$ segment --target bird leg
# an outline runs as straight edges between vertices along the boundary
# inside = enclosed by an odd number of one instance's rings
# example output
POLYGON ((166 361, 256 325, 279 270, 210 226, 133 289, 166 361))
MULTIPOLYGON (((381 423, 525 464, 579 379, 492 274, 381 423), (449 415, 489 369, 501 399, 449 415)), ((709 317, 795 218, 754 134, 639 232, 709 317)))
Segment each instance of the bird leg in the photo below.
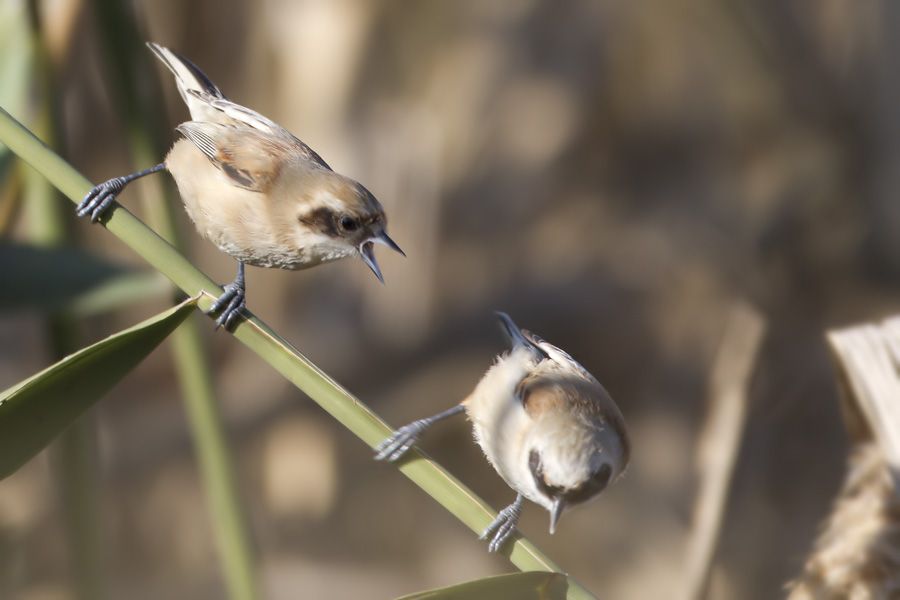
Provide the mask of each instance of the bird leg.
POLYGON ((92 223, 98 222, 103 216, 118 195, 128 183, 145 176, 161 171, 166 168, 165 163, 161 163, 147 169, 127 175, 110 179, 92 188, 85 196, 76 209, 77 216, 82 217, 90 213, 92 223))
POLYGON ((233 281, 223 287, 224 292, 220 295, 211 307, 207 314, 212 315, 219 314, 216 323, 216 330, 220 327, 224 327, 226 331, 233 331, 233 327, 236 323, 241 313, 245 306, 245 280, 244 273, 245 267, 243 262, 239 262, 237 275, 233 281))
POLYGON ((439 421, 463 412, 466 408, 462 403, 447 410, 432 416, 415 421, 394 431, 391 436, 386 439, 377 446, 375 459, 380 461, 385 460, 393 462, 402 457, 417 440, 420 435, 430 426, 439 421))
POLYGON ((518 494, 514 502, 499 512, 496 518, 487 527, 482 533, 479 539, 485 540, 490 537, 490 541, 488 547, 489 552, 497 552, 503 544, 511 535, 515 529, 521 514, 524 497, 522 494, 518 494))

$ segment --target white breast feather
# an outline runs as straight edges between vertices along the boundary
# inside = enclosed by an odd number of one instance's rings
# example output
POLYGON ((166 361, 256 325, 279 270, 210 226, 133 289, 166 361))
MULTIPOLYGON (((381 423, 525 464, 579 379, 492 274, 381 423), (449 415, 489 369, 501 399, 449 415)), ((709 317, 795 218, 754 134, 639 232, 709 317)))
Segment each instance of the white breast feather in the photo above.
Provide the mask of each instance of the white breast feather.
POLYGON ((525 443, 533 423, 515 392, 516 387, 522 379, 533 367, 533 359, 527 349, 519 348, 508 355, 501 357, 489 370, 466 401, 467 414, 473 425, 474 436, 488 460, 506 483, 532 501, 548 508, 551 504, 538 490, 528 466, 528 449, 525 443))

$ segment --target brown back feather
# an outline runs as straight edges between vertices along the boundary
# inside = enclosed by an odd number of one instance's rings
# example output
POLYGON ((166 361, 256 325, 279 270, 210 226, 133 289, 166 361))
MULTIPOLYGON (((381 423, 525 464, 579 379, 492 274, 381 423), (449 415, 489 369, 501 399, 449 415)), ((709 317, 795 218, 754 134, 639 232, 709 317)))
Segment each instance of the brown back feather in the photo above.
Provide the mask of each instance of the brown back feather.
POLYGON ((591 422, 606 425, 613 429, 622 441, 624 463, 629 462, 630 446, 623 417, 614 402, 603 387, 595 380, 559 372, 549 373, 538 371, 525 376, 519 383, 516 390, 526 412, 533 419, 537 419, 546 414, 556 412, 571 412, 591 422))

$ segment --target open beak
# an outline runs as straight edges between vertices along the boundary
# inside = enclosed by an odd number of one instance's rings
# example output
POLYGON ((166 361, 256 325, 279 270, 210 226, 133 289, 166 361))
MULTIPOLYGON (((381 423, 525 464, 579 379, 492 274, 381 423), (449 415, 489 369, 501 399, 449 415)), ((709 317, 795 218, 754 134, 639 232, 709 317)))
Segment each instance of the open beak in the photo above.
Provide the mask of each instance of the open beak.
POLYGON ((383 230, 379 235, 370 238, 371 241, 388 247, 405 257, 407 257, 405 253, 383 230))
POLYGON ((405 252, 383 231, 379 234, 371 237, 360 245, 359 250, 362 259, 371 270, 379 281, 384 285, 384 280, 379 266, 375 258, 373 247, 375 243, 387 246, 405 257, 405 252))
POLYGON ((384 284, 384 280, 379 266, 375 258, 373 248, 374 245, 372 240, 367 240, 360 245, 359 250, 362 259, 381 283, 384 284))
POLYGON ((554 534, 559 519, 565 507, 565 501, 561 498, 555 498, 550 514, 550 522, 549 533, 554 534))

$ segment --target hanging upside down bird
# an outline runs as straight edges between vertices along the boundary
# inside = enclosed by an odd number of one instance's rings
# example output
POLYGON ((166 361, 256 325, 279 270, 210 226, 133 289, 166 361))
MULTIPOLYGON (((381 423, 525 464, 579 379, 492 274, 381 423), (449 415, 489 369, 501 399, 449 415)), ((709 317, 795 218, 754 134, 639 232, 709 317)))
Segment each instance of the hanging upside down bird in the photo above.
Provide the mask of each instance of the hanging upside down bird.
POLYGON ((332 170, 318 154, 284 128, 256 112, 226 99, 217 86, 192 62, 157 44, 147 43, 151 50, 174 73, 179 94, 187 105, 192 119, 176 127, 184 137, 176 142, 162 163, 133 174, 108 180, 89 191, 76 210, 79 216, 90 216, 92 222, 100 222, 128 182, 167 169, 174 177, 186 210, 201 235, 238 261, 237 277, 226 285, 209 312, 218 316, 217 325, 232 330, 245 306, 244 264, 297 270, 350 256, 359 256, 383 284, 383 278, 373 250, 374 244, 383 244, 403 255, 401 248, 386 234, 386 215, 379 201, 361 184, 332 170))
POLYGON ((397 430, 377 447, 376 460, 397 461, 408 451, 426 429, 438 421, 465 412, 472 423, 475 438, 492 466, 517 494, 515 501, 503 510, 481 535, 482 539, 490 538, 488 550, 495 553, 514 532, 525 497, 550 511, 550 534, 554 533, 563 510, 595 497, 622 474, 629 461, 630 446, 623 418, 616 404, 598 381, 568 354, 530 332, 518 328, 506 313, 496 313, 511 343, 511 351, 498 357, 470 395, 458 405, 434 416, 418 420, 397 430))

